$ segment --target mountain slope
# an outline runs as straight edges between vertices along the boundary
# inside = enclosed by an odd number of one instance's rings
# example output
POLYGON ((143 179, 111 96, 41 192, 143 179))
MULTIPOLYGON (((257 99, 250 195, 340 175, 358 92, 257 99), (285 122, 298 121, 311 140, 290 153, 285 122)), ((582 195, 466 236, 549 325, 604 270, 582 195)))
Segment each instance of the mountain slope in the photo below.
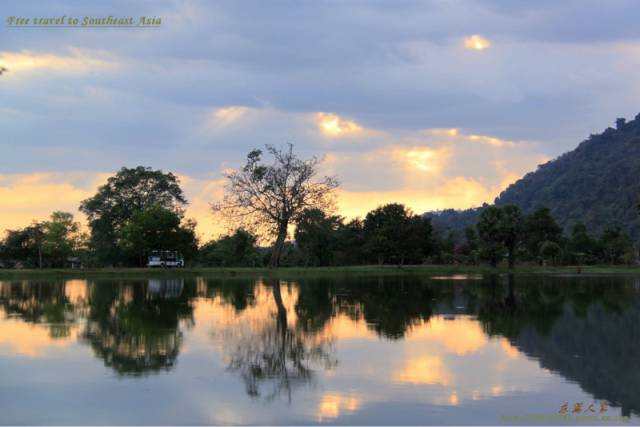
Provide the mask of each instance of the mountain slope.
MULTIPOLYGON (((575 222, 584 222, 591 234, 599 234, 607 228, 619 226, 636 241, 640 239, 640 217, 637 206, 640 201, 640 113, 634 120, 627 122, 623 119, 616 120, 616 129, 608 128, 603 133, 592 135, 575 149, 538 167, 536 171, 529 173, 511 185, 496 198, 495 205, 516 204, 527 214, 540 207, 549 207, 556 221, 568 232, 575 222)), ((460 235, 465 226, 475 224, 482 208, 475 208, 461 211, 447 210, 439 212, 429 212, 424 215, 431 217, 434 228, 442 233, 453 231, 460 235)))
POLYGON ((640 218, 637 208, 640 198, 640 113, 633 121, 627 122, 623 119, 616 120, 616 129, 608 128, 602 134, 592 135, 574 150, 564 154, 554 160, 539 166, 535 172, 529 173, 502 192, 494 202, 499 205, 506 204, 516 204, 526 213, 541 207, 549 207, 556 221, 567 230, 574 224, 580 221, 586 224, 590 232, 599 233, 609 226, 620 226, 635 239, 640 238, 640 218))

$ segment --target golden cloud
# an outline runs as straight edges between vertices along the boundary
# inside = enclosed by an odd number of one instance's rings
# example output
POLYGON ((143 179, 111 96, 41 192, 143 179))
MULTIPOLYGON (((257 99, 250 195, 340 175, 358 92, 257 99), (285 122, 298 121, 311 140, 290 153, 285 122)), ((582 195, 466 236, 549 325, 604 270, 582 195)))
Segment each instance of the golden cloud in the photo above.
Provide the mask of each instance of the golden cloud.
POLYGON ((354 121, 344 119, 335 114, 320 112, 315 115, 315 121, 317 126, 323 135, 330 137, 341 137, 361 134, 364 130, 361 126, 354 121))
POLYGON ((469 36, 464 38, 463 42, 465 48, 469 49, 478 50, 483 50, 491 47, 491 42, 483 36, 476 34, 469 36))
POLYGON ((338 190, 338 200, 339 212, 343 215, 351 218, 361 216, 381 205, 389 203, 402 203, 409 207, 415 212, 423 212, 448 208, 461 209, 479 205, 494 198, 497 193, 495 188, 488 187, 473 178, 460 176, 445 180, 441 185, 434 188, 421 190, 417 189, 400 189, 396 191, 352 191, 338 190))
POLYGON ((216 109, 212 112, 212 117, 215 123, 223 126, 231 124, 237 122, 246 116, 251 110, 250 108, 241 106, 230 106, 216 109))
POLYGON ((38 53, 29 51, 13 52, 5 51, 0 53, 0 65, 4 66, 8 69, 7 78, 13 77, 24 71, 49 71, 74 74, 83 74, 92 71, 98 70, 115 69, 120 65, 112 55, 102 52, 96 52, 88 53, 82 50, 75 48, 71 48, 68 55, 58 55, 47 53, 38 53))
MULTIPOLYGON (((0 175, 0 205, 4 207, 0 221, 0 237, 4 230, 25 227, 35 220, 39 221, 47 219, 53 211, 59 210, 73 213, 78 221, 84 222, 85 218, 78 210, 81 201, 94 195, 97 187, 105 183, 111 173, 69 172, 65 173, 44 173, 0 175)), ((210 213, 210 203, 222 199, 223 183, 221 179, 201 179, 180 175, 181 185, 190 203, 187 207, 186 216, 195 219, 198 223, 198 234, 205 239, 212 238, 226 231, 225 227, 210 213)))
POLYGON ((403 159, 411 169, 421 172, 427 172, 432 174, 436 174, 440 172, 444 166, 446 160, 450 157, 452 150, 447 147, 441 147, 436 149, 432 148, 414 147, 416 148, 400 149, 394 152, 394 156, 397 158, 403 159))

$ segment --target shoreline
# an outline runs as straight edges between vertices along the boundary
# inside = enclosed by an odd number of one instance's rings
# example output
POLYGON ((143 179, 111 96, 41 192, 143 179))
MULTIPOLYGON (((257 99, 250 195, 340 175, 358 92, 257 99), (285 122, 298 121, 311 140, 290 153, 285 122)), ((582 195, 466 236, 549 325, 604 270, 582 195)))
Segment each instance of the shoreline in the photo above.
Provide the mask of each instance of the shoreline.
POLYGON ((522 265, 510 270, 506 267, 492 268, 488 266, 448 265, 415 265, 397 266, 393 265, 381 266, 366 266, 316 267, 282 267, 277 269, 242 267, 215 267, 167 269, 145 268, 106 268, 84 269, 0 269, 0 279, 22 279, 44 277, 55 278, 92 277, 98 276, 107 277, 190 276, 217 277, 253 277, 268 276, 273 277, 296 276, 372 275, 400 275, 409 274, 432 275, 471 275, 475 274, 490 275, 500 274, 555 275, 640 275, 640 266, 619 266, 605 265, 583 266, 540 266, 522 265))

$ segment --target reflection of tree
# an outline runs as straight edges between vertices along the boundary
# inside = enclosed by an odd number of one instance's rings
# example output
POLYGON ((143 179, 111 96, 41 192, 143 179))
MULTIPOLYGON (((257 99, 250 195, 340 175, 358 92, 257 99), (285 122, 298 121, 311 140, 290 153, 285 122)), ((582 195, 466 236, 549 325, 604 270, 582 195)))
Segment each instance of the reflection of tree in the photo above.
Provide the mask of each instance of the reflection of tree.
POLYGON ((332 316, 339 312, 355 320, 364 319, 369 327, 382 336, 393 339, 401 339, 410 328, 421 322, 428 320, 435 310, 438 298, 449 301, 452 295, 451 288, 444 286, 437 286, 421 277, 351 277, 345 280, 333 280, 331 284, 324 284, 320 281, 307 281, 300 284, 301 293, 296 311, 304 315, 303 319, 317 329, 332 316))
POLYGON ((52 282, 48 281, 9 281, 0 283, 0 304, 7 316, 19 316, 22 320, 30 323, 47 325, 49 329, 50 338, 63 338, 69 336, 71 324, 76 321, 76 313, 65 294, 65 281, 52 282))
POLYGON ((180 320, 186 321, 188 326, 193 324, 191 299, 194 287, 189 285, 185 293, 183 280, 152 280, 148 282, 120 284, 96 283, 92 288, 90 313, 86 329, 83 336, 90 344, 97 356, 103 359, 106 365, 123 375, 137 375, 171 369, 175 364, 182 341, 182 333, 179 327, 180 320))
POLYGON ((333 366, 336 362, 330 355, 331 341, 317 335, 309 334, 297 327, 288 326, 287 312, 282 299, 280 284, 276 281, 272 281, 270 285, 277 310, 274 321, 265 321, 258 329, 247 336, 240 337, 231 353, 229 370, 233 372, 239 372, 246 385, 247 393, 254 398, 262 395, 261 384, 271 384, 271 390, 263 396, 269 400, 285 393, 291 402, 292 390, 313 380, 313 365, 322 365, 326 368, 333 366))

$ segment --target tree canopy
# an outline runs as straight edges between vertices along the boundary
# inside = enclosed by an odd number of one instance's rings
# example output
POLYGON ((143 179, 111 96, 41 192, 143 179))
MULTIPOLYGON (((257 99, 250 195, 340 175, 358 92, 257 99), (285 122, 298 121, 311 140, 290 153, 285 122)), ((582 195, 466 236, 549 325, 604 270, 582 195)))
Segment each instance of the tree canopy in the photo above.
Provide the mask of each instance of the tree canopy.
POLYGON ((297 223, 306 209, 317 209, 326 210, 333 205, 333 191, 339 184, 334 177, 325 176, 315 180, 320 159, 315 157, 305 160, 299 158, 293 153, 293 144, 288 144, 286 149, 280 149, 270 145, 266 145, 266 151, 274 159, 268 164, 263 161, 263 151, 254 149, 247 155, 246 164, 242 167, 226 174, 227 183, 223 201, 213 206, 214 211, 222 214, 230 223, 238 225, 267 238, 275 239, 270 262, 270 267, 278 267, 289 225, 297 223))

